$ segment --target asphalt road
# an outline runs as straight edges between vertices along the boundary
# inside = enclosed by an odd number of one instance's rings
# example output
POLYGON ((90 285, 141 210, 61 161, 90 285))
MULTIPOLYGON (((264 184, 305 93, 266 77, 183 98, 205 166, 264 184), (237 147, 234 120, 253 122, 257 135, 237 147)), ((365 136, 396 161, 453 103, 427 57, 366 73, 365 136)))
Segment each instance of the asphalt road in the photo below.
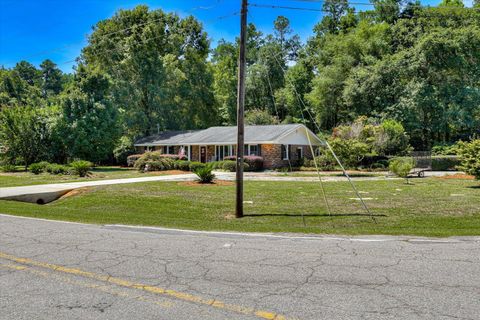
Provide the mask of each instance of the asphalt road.
POLYGON ((285 319, 480 319, 480 238, 421 239, 385 237, 302 237, 185 232, 172 230, 134 229, 117 226, 97 226, 19 218, 0 215, 0 319, 285 319))

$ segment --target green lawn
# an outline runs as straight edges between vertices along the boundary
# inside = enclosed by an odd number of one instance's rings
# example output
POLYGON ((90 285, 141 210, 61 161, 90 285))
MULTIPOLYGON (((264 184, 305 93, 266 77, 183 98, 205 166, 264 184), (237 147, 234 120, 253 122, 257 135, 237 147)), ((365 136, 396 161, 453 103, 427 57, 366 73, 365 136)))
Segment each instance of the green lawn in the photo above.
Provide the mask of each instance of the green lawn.
POLYGON ((151 176, 166 174, 161 172, 143 173, 131 168, 115 167, 95 167, 89 177, 83 178, 77 176, 63 175, 53 175, 46 173, 35 175, 29 172, 0 173, 0 187, 6 187, 30 185, 51 183, 72 182, 91 180, 101 180, 110 179, 129 178, 151 176))
POLYGON ((376 217, 377 223, 364 215, 358 201, 350 199, 356 197, 346 182, 327 182, 325 186, 334 215, 328 215, 319 192, 319 184, 310 182, 258 182, 246 181, 245 186, 245 200, 254 202, 245 204, 246 217, 239 219, 232 218, 234 205, 234 186, 189 186, 174 182, 154 182, 98 187, 84 193, 57 201, 43 206, 10 201, 0 201, 0 212, 25 216, 103 224, 115 224, 147 225, 206 230, 220 230, 266 232, 286 232, 352 234, 377 234, 439 236, 466 235, 480 235, 480 190, 479 181, 430 178, 412 180, 414 184, 406 185, 403 180, 360 181, 356 183, 364 196, 372 199, 366 200, 376 217), (306 228, 302 222, 302 212, 305 216, 306 228))

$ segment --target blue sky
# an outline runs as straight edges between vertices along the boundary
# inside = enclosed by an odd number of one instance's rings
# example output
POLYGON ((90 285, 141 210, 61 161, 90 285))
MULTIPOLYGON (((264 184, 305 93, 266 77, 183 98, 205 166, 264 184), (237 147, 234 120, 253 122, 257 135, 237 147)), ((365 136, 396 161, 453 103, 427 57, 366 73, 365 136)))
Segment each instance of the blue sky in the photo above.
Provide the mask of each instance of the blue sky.
MULTIPOLYGON (((212 45, 221 38, 233 40, 238 33, 239 17, 234 15, 224 19, 217 19, 218 17, 232 14, 238 12, 240 0, 157 0, 145 1, 123 0, 0 0, 0 66, 13 67, 19 60, 27 60, 36 65, 48 58, 54 61, 64 72, 71 72, 74 60, 79 54, 82 47, 86 45, 86 37, 92 30, 92 26, 98 21, 112 16, 116 10, 132 8, 139 4, 145 4, 154 9, 160 8, 166 11, 173 11, 182 16, 191 14, 204 23, 204 27, 212 40, 212 45)), ((273 20, 279 15, 284 15, 290 19, 293 30, 304 39, 311 35, 313 26, 321 19, 322 12, 299 11, 280 9, 270 9, 251 7, 250 11, 249 20, 255 23, 259 29, 266 33, 271 32, 273 20)), ((320 8, 322 3, 308 3, 291 0, 249 0, 252 3, 314 8, 320 8)), ((441 0, 422 0, 423 5, 437 5, 441 0)), ((466 0, 465 4, 471 7, 471 0, 466 0)), ((360 7, 356 8, 362 10, 370 7, 366 6, 360 7)), ((369 2, 366 0, 354 2, 369 2)))

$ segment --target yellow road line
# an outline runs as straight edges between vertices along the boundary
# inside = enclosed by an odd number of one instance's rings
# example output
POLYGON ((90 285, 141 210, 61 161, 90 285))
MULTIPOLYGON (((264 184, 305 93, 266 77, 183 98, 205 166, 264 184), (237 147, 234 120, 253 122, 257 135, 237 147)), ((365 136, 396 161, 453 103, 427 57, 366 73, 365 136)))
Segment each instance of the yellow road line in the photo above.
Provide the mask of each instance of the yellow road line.
POLYGON ((99 281, 104 282, 131 289, 135 289, 150 293, 162 295, 174 298, 180 300, 208 306, 219 309, 246 315, 252 315, 261 319, 274 320, 288 320, 285 316, 271 312, 250 308, 232 304, 228 304, 214 299, 205 299, 201 297, 169 289, 137 283, 131 281, 85 271, 78 269, 47 263, 37 261, 26 258, 18 257, 8 254, 0 252, 0 258, 21 264, 38 267, 62 273, 93 279, 99 281))
POLYGON ((75 280, 59 275, 50 273, 43 271, 33 269, 33 268, 21 265, 5 264, 0 264, 0 268, 7 268, 9 269, 25 271, 47 278, 53 277, 57 280, 70 284, 96 290, 107 293, 109 294, 126 298, 132 298, 140 301, 147 302, 161 306, 161 307, 170 308, 173 306, 173 303, 169 301, 161 301, 150 299, 144 296, 132 295, 126 292, 119 290, 107 285, 100 285, 98 284, 75 280))

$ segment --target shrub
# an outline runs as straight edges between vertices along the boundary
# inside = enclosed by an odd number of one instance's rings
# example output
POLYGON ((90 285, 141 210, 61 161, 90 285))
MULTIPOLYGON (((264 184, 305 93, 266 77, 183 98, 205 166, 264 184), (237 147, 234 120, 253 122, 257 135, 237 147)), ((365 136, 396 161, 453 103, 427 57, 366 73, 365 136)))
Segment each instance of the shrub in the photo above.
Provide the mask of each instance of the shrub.
POLYGON ((69 172, 69 168, 63 165, 59 164, 51 163, 45 169, 48 173, 56 175, 63 174, 68 174, 69 172))
MULTIPOLYGON (((228 160, 223 162, 223 170, 231 172, 236 172, 236 161, 235 161, 228 160)), ((244 171, 249 171, 250 169, 250 168, 249 164, 244 162, 244 171)))
POLYGON ((44 161, 42 162, 34 163, 29 166, 28 169, 30 172, 36 175, 37 175, 45 171, 48 165, 49 166, 51 164, 45 161, 44 161))
POLYGON ((179 155, 175 154, 160 154, 159 156, 162 158, 168 158, 174 160, 187 160, 187 157, 185 156, 180 157, 179 155))
POLYGON ((222 162, 224 163, 223 164, 222 169, 226 171, 233 172, 237 171, 236 170, 236 161, 226 160, 222 162))
POLYGON ((413 168, 414 166, 414 162, 413 158, 405 157, 401 157, 403 158, 395 158, 390 161, 389 166, 389 170, 398 176, 402 178, 406 178, 407 184, 409 183, 408 176, 410 172, 413 168))
POLYGON ((222 160, 227 161, 234 161, 235 163, 236 159, 236 156, 227 156, 222 160))
POLYGON ((72 169, 73 174, 75 174, 81 177, 84 177, 88 175, 93 165, 93 163, 83 160, 78 160, 70 163, 70 166, 72 169))
MULTIPOLYGON (((360 164, 364 157, 370 154, 368 145, 365 143, 355 139, 351 139, 345 140, 338 138, 334 138, 329 141, 331 146, 335 153, 342 163, 346 168, 355 168, 360 164)), ((331 157, 329 152, 325 152, 327 162, 332 164, 331 157)))
POLYGON ((178 170, 187 171, 191 170, 190 169, 190 166, 191 162, 189 161, 182 160, 178 160, 174 162, 174 168, 178 170))
POLYGON ((200 183, 212 183, 215 178, 215 176, 212 172, 212 166, 210 165, 205 165, 207 166, 197 168, 194 172, 197 176, 200 183))
POLYGON ((442 171, 455 170, 457 166, 461 164, 460 158, 456 156, 432 156, 432 170, 437 171, 442 171))
POLYGON ((0 167, 0 171, 5 172, 16 172, 17 170, 16 171, 16 166, 13 164, 4 164, 4 165, 0 167))
POLYGON ((135 162, 143 155, 141 154, 134 154, 127 157, 127 166, 131 167, 134 166, 135 162))
POLYGON ((474 176, 480 180, 480 139, 470 141, 472 142, 468 143, 464 142, 460 144, 459 149, 459 155, 461 160, 461 164, 458 169, 464 170, 467 173, 474 176))
POLYGON ((245 156, 244 159, 245 163, 249 165, 248 166, 250 171, 259 171, 263 169, 263 157, 257 156, 245 156))
POLYGON ((315 165, 315 163, 318 167, 320 171, 321 170, 330 171, 335 169, 336 162, 335 160, 329 151, 326 151, 329 153, 325 153, 310 160, 304 160, 305 164, 303 165, 313 168, 317 167, 315 165))
POLYGON ((190 171, 195 172, 197 169, 202 168, 206 166, 206 164, 199 162, 195 162, 195 161, 190 163, 190 171))
POLYGON ((211 162, 212 168, 212 169, 216 170, 220 169, 221 171, 223 168, 224 161, 214 161, 216 162, 211 162))
POLYGON ((463 142, 461 141, 456 142, 458 143, 450 144, 442 144, 433 146, 431 151, 433 155, 458 155, 459 152, 463 142))
POLYGON ((144 162, 142 167, 138 169, 144 171, 158 171, 171 170, 175 168, 175 161, 171 159, 167 158, 162 158, 158 160, 148 160, 144 162))
POLYGON ((385 169, 386 166, 382 163, 378 162, 373 163, 370 167, 372 169, 385 169))

